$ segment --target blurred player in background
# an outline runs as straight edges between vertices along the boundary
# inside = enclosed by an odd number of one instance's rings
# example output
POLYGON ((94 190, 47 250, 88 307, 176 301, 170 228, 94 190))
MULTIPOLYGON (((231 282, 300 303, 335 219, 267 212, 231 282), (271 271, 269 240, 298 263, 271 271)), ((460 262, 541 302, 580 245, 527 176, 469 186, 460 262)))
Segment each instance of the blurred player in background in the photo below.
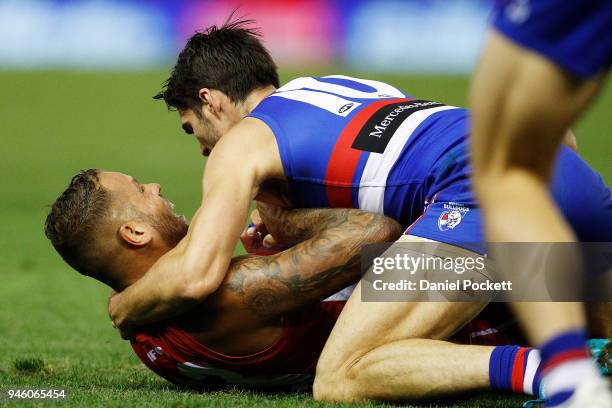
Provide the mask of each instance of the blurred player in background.
MULTIPOLYGON (((472 83, 470 101, 473 112, 473 138, 472 149, 475 191, 484 211, 486 235, 489 242, 576 242, 575 233, 564 219, 548 189, 560 143, 567 130, 586 109, 602 86, 612 61, 612 2, 608 0, 498 0, 495 5, 493 26, 472 83)), ((612 405, 609 391, 585 352, 585 321, 582 303, 516 303, 515 308, 532 342, 542 348, 545 368, 543 386, 547 407, 608 407, 612 405)), ((506 277, 516 269, 517 260, 508 255, 500 260, 506 277)), ((551 274, 573 273, 576 287, 580 278, 579 270, 551 271, 551 274)))
MULTIPOLYGON (((143 278, 110 300, 109 314, 120 329, 170 318, 201 303, 222 284, 253 199, 271 204, 298 207, 353 207, 391 216, 406 229, 402 242, 427 240, 451 245, 469 257, 484 251, 479 211, 470 187, 467 143, 469 111, 460 108, 414 98, 387 83, 338 75, 298 78, 280 88, 276 66, 254 32, 237 22, 196 34, 188 41, 159 97, 179 112, 182 128, 196 136, 203 154, 210 154, 204 175, 202 205, 193 219, 185 239, 158 260, 143 278)), ((488 300, 476 302, 362 302, 359 284, 336 325, 319 361, 314 389, 315 398, 332 400, 385 399, 410 399, 428 396, 428 391, 449 392, 456 384, 450 381, 433 383, 422 377, 395 374, 406 371, 423 347, 437 347, 439 352, 455 356, 446 360, 457 366, 483 367, 491 374, 490 383, 509 389, 508 379, 516 361, 522 367, 521 355, 512 350, 498 353, 481 353, 477 359, 447 351, 446 345, 430 339, 446 338, 479 313, 488 300), (379 370, 372 360, 383 361, 388 370, 379 370), (386 386, 393 377, 396 387, 386 386)), ((567 147, 560 152, 553 193, 582 240, 612 240, 612 222, 608 189, 595 172, 567 147), (575 186, 588 186, 590 194, 586 201, 575 186)), ((444 364, 447 371, 457 371, 444 364)))

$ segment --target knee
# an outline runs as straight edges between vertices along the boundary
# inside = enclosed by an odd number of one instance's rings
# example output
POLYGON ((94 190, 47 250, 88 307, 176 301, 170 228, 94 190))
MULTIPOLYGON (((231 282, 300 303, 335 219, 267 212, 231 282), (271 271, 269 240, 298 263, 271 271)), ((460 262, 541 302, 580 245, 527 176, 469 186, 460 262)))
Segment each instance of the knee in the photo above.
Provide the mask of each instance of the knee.
POLYGON ((546 175, 542 174, 542 172, 517 166, 489 172, 489 173, 479 179, 474 178, 474 186, 478 195, 480 200, 484 202, 497 202, 498 205, 500 199, 513 200, 514 197, 521 197, 528 188, 530 192, 532 188, 546 189, 547 183, 546 175))
POLYGON ((361 399, 356 390, 359 388, 355 386, 356 378, 351 373, 351 371, 343 368, 335 369, 329 369, 324 366, 318 365, 315 378, 313 385, 313 398, 318 401, 337 402, 351 402, 361 399))
POLYGON ((330 402, 335 401, 341 401, 334 385, 335 379, 327 374, 322 374, 318 372, 317 373, 314 380, 313 387, 313 396, 314 400, 319 401, 326 401, 330 402))
POLYGON ((487 158, 480 158, 480 160, 473 159, 473 175, 472 179, 474 188, 480 197, 496 197, 500 193, 507 192, 526 182, 530 183, 547 184, 552 170, 552 166, 550 161, 546 160, 542 156, 533 158, 533 154, 515 155, 509 153, 501 157, 494 156, 487 158))

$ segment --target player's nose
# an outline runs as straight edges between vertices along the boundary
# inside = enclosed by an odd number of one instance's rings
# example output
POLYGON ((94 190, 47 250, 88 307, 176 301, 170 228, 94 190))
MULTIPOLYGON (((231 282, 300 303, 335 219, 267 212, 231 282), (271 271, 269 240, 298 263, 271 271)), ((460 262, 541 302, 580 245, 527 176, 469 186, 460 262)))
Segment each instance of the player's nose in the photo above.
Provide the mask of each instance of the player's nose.
POLYGON ((210 149, 203 147, 201 149, 201 153, 204 157, 208 157, 210 154, 210 149))
POLYGON ((151 193, 158 195, 160 194, 161 190, 161 188, 160 184, 156 183, 149 183, 147 186, 147 187, 151 193))

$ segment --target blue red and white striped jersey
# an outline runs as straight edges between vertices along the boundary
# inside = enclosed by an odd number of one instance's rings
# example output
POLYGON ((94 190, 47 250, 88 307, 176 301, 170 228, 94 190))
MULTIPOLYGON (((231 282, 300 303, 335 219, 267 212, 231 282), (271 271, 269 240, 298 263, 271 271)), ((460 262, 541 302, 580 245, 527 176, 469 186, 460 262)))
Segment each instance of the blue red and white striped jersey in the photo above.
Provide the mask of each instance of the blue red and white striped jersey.
POLYGON ((337 75, 322 77, 307 77, 294 79, 262 101, 249 115, 266 123, 275 135, 285 173, 288 179, 293 203, 296 207, 335 207, 358 208, 391 216, 406 227, 422 213, 424 207, 436 191, 460 178, 467 178, 466 136, 468 132, 468 110, 433 102, 417 99, 386 83, 337 75))

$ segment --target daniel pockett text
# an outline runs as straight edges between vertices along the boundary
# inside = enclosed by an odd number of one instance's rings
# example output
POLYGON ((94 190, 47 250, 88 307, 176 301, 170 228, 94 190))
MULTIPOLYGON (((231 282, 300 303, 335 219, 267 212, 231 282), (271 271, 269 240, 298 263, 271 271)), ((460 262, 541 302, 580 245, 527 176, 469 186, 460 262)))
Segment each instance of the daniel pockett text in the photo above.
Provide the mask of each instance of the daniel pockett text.
POLYGON ((419 243, 402 244, 393 245, 373 256, 362 258, 362 262, 368 262, 367 269, 363 268, 362 297, 367 301, 470 301, 481 300, 490 301, 500 292, 513 291, 513 283, 509 280, 495 280, 489 272, 489 263, 486 255, 482 255, 456 247, 441 244, 419 243))
POLYGON ((406 237, 395 243, 368 245, 363 247, 361 262, 361 296, 363 301, 381 302, 392 301, 448 301, 507 302, 528 301, 532 302, 567 301, 598 301, 609 302, 612 298, 612 243, 462 243, 462 247, 411 237, 406 237), (502 266, 499 262, 500 254, 509 261, 502 266))
POLYGON ((374 258, 372 266, 372 273, 381 277, 372 282, 373 289, 377 291, 487 291, 492 292, 512 290, 512 281, 506 281, 496 282, 491 279, 481 281, 471 278, 461 279, 452 279, 453 274, 458 278, 470 271, 480 273, 479 277, 485 275, 486 261, 486 256, 478 256, 438 257, 425 254, 405 253, 389 256, 381 256, 374 258), (388 281, 381 276, 390 271, 395 272, 402 271, 404 276, 415 276, 420 271, 437 271, 450 272, 449 278, 442 281, 421 278, 417 280, 403 279, 396 281, 388 281))

